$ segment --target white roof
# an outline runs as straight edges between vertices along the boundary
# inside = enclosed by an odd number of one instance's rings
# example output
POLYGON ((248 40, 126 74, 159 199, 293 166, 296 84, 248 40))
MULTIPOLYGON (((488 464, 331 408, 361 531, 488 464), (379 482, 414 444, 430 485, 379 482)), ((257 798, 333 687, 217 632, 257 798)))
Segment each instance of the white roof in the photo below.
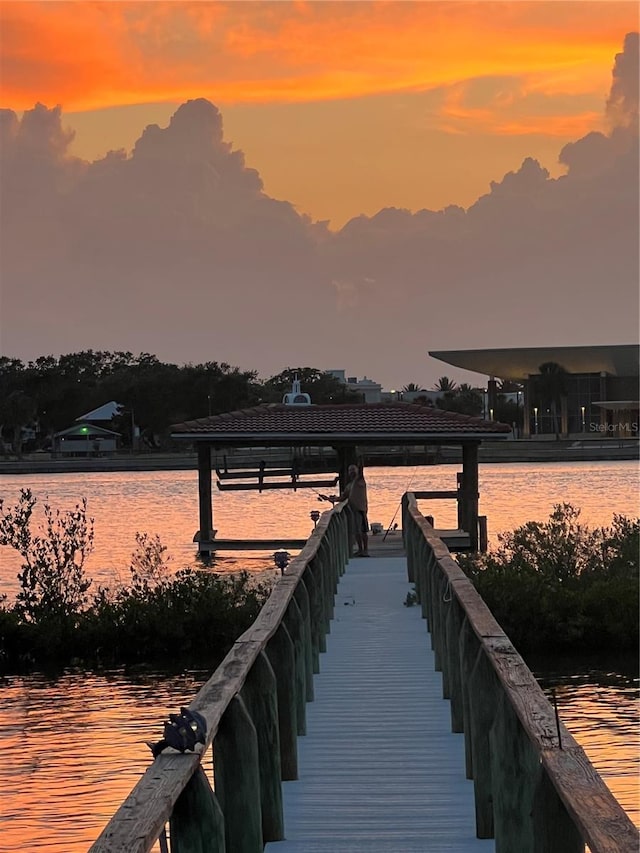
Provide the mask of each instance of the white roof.
POLYGON ((79 421, 108 421, 112 419, 112 417, 121 413, 124 406, 116 401, 111 401, 85 414, 81 415, 74 420, 79 421))

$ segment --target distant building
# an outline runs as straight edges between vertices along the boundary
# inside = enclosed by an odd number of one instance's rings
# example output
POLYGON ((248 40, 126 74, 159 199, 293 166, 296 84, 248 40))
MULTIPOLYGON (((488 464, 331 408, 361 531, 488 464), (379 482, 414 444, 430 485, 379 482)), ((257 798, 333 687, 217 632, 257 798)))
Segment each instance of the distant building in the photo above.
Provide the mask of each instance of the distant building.
POLYGON ((97 423, 110 422, 116 416, 122 414, 125 406, 115 401, 110 401, 95 409, 76 418, 76 422, 82 422, 97 423))
POLYGON ((636 344, 624 345, 555 347, 444 351, 431 351, 429 355, 453 366, 489 376, 487 384, 487 401, 489 409, 495 408, 498 392, 496 378, 522 383, 523 437, 554 432, 553 417, 544 402, 536 394, 536 379, 540 374, 540 365, 551 362, 560 365, 567 373, 566 392, 561 401, 560 430, 563 435, 576 434, 588 434, 613 437, 638 436, 640 420, 639 385, 640 346, 636 344))
POLYGON ((361 380, 354 376, 346 377, 346 370, 336 369, 331 369, 324 372, 332 376, 342 383, 346 385, 349 390, 362 394, 365 403, 377 403, 383 400, 382 385, 364 376, 361 380))
POLYGON ((87 422, 81 422, 69 428, 53 434, 52 456, 59 456, 98 457, 111 455, 116 452, 118 445, 119 433, 98 426, 87 422))

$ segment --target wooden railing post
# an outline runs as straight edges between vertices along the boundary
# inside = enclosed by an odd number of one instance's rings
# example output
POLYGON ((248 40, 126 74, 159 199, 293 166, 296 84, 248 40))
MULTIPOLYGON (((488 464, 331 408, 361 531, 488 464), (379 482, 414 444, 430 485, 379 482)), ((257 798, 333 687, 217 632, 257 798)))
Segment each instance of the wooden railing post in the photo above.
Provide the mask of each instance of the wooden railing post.
POLYGON ((256 659, 241 690, 241 695, 256 729, 258 743, 262 834, 264 842, 282 840, 284 836, 284 823, 281 778, 282 780, 278 717, 276 676, 265 653, 261 652, 256 659))
POLYGON ((533 802, 541 771, 540 760, 520 724, 509 700, 502 692, 496 704, 496 711, 489 735, 492 797, 496 853, 509 853, 516 850, 520 853, 537 853, 532 823, 533 802))
POLYGON ((224 816, 226 851, 236 853, 262 853, 263 849, 258 740, 255 727, 242 699, 237 695, 229 703, 222 717, 214 742, 214 768, 215 790, 224 816))
POLYGON ((282 780, 294 780, 298 778, 297 755, 297 708, 295 684, 295 676, 296 670, 294 644, 285 625, 281 623, 278 629, 269 641, 266 648, 267 656, 276 676, 277 684, 278 708, 282 780))
POLYGON ((202 767, 198 767, 176 802, 170 819, 171 853, 226 853, 224 817, 217 798, 202 767))
POLYGON ((491 760, 489 742, 489 731, 494 719, 496 709, 499 687, 496 675, 487 659, 484 649, 480 649, 469 679, 469 699, 471 730, 471 740, 476 822, 476 833, 478 838, 494 838, 494 822, 492 800, 491 760))
POLYGON ((470 676, 478 656, 479 648, 479 641, 470 624, 468 617, 465 615, 461 628, 459 639, 459 654, 461 678, 462 696, 463 727, 465 738, 465 753, 466 779, 473 779, 472 734, 472 726, 469 693, 470 676))
POLYGON ((535 853, 584 853, 585 844, 577 828, 571 819, 555 788, 549 778, 544 768, 541 768, 538 785, 533 804, 533 829, 536 842, 535 853))
POLYGON ((449 607, 446 620, 447 662, 449 697, 451 705, 451 718, 452 732, 459 733, 464 732, 464 721, 461 667, 459 641, 464 615, 457 599, 453 595, 449 607))
POLYGON ((301 578, 295 589, 294 596, 300 610, 303 621, 304 645, 305 667, 305 696, 307 702, 313 701, 314 697, 313 672, 313 648, 310 601, 309 595, 304 581, 301 578))
MULTIPOLYGON (((326 606, 325 602, 326 594, 324 578, 318 553, 309 564, 308 570, 313 578, 315 585, 315 592, 313 600, 313 614, 319 653, 326 653, 326 606)), ((311 596, 311 587, 308 588, 311 596)))
POLYGON ((294 685, 296 705, 296 730, 298 735, 306 735, 306 668, 304 644, 304 627, 301 613, 294 597, 289 603, 284 619, 285 624, 293 643, 295 668, 294 673, 294 685))
POLYGON ((319 673, 319 656, 321 649, 320 641, 321 629, 321 614, 320 595, 315 577, 309 565, 303 574, 302 579, 307 590, 309 601, 311 639, 313 674, 319 673))

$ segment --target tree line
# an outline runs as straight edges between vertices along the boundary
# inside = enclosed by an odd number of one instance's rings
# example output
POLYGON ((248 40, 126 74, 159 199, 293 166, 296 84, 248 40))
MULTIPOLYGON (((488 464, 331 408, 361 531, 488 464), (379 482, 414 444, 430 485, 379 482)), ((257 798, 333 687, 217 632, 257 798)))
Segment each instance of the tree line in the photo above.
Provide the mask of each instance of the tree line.
POLYGON ((290 389, 295 373, 314 403, 357 402, 363 399, 334 377, 312 367, 288 368, 265 380, 259 380, 257 371, 240 369, 223 362, 178 365, 162 362, 154 355, 148 353, 114 352, 89 350, 58 356, 43 356, 26 364, 18 359, 0 357, 0 452, 6 452, 9 446, 17 453, 49 447, 53 434, 73 425, 77 418, 112 400, 122 405, 120 411, 109 426, 121 434, 123 446, 131 445, 133 424, 139 428, 142 445, 150 447, 170 447, 169 432, 172 424, 269 402, 280 402, 284 393, 290 389))
MULTIPOLYGON (((246 370, 218 361, 180 365, 162 362, 154 354, 87 350, 59 356, 43 356, 25 364, 19 359, 0 357, 0 454, 50 448, 53 434, 70 426, 83 415, 111 401, 117 402, 122 408, 108 426, 121 435, 121 445, 131 447, 134 424, 140 431, 141 447, 168 449, 171 445, 169 434, 172 424, 266 403, 280 402, 297 374, 303 389, 316 404, 362 402, 364 397, 330 374, 313 367, 290 367, 263 381, 255 370, 246 370)), ((406 384, 402 390, 416 403, 478 417, 488 417, 482 391, 464 383, 459 385, 444 375, 433 388, 440 393, 435 401, 415 383, 406 384)), ((566 394, 566 371, 557 364, 541 364, 533 393, 550 407, 558 433, 558 413, 562 397, 566 394)), ((493 419, 522 428, 523 408, 512 399, 513 393, 523 391, 522 385, 504 379, 500 385, 493 419)))

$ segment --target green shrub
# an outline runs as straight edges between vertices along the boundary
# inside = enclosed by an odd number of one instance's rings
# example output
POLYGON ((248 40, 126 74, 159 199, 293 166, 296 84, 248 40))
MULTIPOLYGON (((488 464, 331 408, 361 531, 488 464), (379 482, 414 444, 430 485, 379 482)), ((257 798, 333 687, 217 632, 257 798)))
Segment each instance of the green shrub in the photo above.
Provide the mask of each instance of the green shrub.
POLYGON ((566 649, 637 649, 639 637, 638 620, 640 521, 616 515, 611 527, 592 530, 579 522, 580 510, 566 503, 555 505, 548 522, 530 522, 513 531, 499 535, 497 548, 486 554, 459 556, 459 562, 513 643, 521 652, 566 649))
POLYGON ((22 555, 24 561, 19 574, 20 590, 12 607, 0 598, 0 667, 7 672, 30 667, 81 661, 85 664, 160 663, 169 668, 188 655, 190 664, 208 664, 221 658, 239 635, 250 626, 270 592, 269 585, 257 582, 249 573, 218 575, 212 572, 187 569, 170 574, 165 556, 166 550, 159 537, 136 533, 136 548, 131 558, 129 585, 112 590, 100 586, 90 600, 91 581, 84 575, 84 562, 93 545, 93 521, 86 516, 86 500, 67 513, 54 512, 46 505, 44 533, 33 533, 33 509, 37 501, 29 490, 23 490, 16 506, 5 509, 0 500, 0 545, 12 547, 22 555))

